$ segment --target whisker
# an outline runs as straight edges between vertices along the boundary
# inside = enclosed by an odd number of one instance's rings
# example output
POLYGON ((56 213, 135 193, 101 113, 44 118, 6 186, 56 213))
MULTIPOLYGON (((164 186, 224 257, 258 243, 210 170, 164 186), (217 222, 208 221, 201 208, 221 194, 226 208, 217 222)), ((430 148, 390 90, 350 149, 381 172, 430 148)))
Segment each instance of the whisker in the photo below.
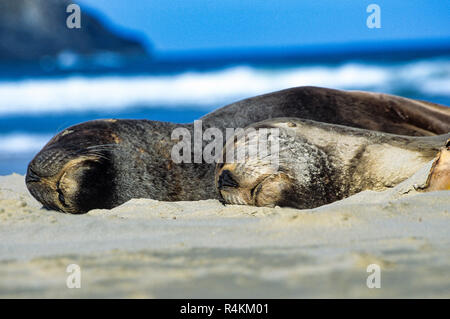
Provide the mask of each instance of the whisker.
POLYGON ((99 145, 95 145, 87 147, 85 148, 88 149, 97 149, 102 150, 107 149, 111 149, 117 146, 116 144, 101 144, 99 145))

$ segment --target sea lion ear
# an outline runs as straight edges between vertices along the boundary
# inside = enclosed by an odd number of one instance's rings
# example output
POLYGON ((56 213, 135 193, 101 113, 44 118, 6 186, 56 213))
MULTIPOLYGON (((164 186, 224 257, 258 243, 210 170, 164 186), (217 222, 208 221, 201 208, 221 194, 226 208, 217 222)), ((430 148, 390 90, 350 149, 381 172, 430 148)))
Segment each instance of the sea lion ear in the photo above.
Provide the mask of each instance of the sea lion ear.
POLYGON ((434 161, 427 180, 427 186, 425 190, 428 191, 446 190, 450 190, 450 139, 448 139, 445 147, 443 147, 437 155, 434 161))

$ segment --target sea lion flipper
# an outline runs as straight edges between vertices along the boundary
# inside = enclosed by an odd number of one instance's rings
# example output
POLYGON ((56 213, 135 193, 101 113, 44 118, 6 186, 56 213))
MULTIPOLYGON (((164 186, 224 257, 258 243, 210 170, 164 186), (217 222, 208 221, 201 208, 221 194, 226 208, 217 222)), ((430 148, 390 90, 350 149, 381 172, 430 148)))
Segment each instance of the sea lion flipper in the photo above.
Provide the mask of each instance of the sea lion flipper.
POLYGON ((430 171, 427 182, 427 186, 426 191, 446 190, 450 190, 450 138, 447 142, 446 147, 442 148, 440 152, 438 153, 430 171))
MULTIPOLYGON (((368 103, 372 103, 375 106, 369 111, 374 118, 382 120, 379 124, 379 131, 384 131, 393 130, 388 133, 411 135, 429 135, 444 134, 450 131, 450 108, 445 106, 429 102, 381 93, 376 93, 359 91, 349 92, 349 93, 363 100, 367 99, 367 103, 363 104, 363 108, 368 103), (404 134, 409 131, 414 131, 418 134, 404 134), (392 128, 387 128, 386 125, 392 125, 392 128)), ((368 126, 367 129, 373 129, 368 126)))

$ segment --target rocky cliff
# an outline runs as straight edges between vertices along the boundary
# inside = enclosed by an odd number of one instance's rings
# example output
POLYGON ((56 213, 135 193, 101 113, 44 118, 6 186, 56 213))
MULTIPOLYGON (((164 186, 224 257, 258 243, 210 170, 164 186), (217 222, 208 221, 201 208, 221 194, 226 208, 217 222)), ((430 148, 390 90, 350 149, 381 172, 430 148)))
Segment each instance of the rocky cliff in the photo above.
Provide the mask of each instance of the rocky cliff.
POLYGON ((116 34, 103 25, 102 22, 82 8, 81 13, 81 29, 69 29, 66 24, 66 20, 70 13, 66 13, 66 7, 74 1, 58 0, 0 0, 0 61, 36 61, 45 56, 55 56, 62 52, 69 51, 77 54, 88 55, 106 52, 111 52, 128 55, 147 55, 146 51, 138 40, 126 38, 116 34))

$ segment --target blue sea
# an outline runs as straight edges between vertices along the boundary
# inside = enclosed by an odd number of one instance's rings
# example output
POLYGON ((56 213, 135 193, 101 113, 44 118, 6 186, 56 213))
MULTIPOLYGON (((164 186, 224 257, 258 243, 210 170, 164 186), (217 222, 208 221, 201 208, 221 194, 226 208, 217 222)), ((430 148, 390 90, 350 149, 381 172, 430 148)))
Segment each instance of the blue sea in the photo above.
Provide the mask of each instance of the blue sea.
POLYGON ((342 89, 376 91, 450 105, 450 55, 443 54, 417 57, 406 55, 402 58, 390 59, 382 56, 376 59, 342 58, 338 61, 324 60, 306 63, 300 60, 254 60, 249 58, 244 61, 196 60, 183 61, 175 59, 155 62, 125 61, 120 57, 111 54, 86 61, 71 53, 63 53, 55 59, 44 59, 37 65, 0 65, 0 175, 6 175, 14 172, 24 174, 28 163, 32 158, 52 136, 67 127, 88 120, 103 118, 124 118, 145 119, 183 123, 190 122, 217 108, 241 99, 290 87, 309 85, 342 89))

